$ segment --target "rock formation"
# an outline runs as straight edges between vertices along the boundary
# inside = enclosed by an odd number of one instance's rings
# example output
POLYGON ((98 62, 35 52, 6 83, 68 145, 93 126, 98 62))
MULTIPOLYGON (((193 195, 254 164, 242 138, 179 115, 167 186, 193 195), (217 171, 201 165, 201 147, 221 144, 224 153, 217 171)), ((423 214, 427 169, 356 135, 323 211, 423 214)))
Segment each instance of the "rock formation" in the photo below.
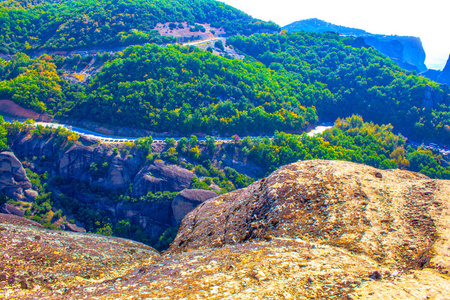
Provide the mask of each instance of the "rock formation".
MULTIPOLYGON (((19 157, 40 157, 39 162, 34 164, 37 169, 43 171, 51 170, 60 176, 67 179, 88 182, 104 188, 120 191, 132 187, 131 196, 137 198, 144 196, 149 192, 154 193, 165 191, 176 192, 189 189, 194 176, 192 172, 175 165, 171 165, 159 160, 147 162, 136 151, 132 156, 116 154, 112 151, 113 145, 94 145, 91 141, 87 141, 87 145, 77 143, 68 148, 61 149, 52 138, 39 138, 24 133, 12 142, 12 147, 19 157), (91 171, 93 165, 102 170, 98 175, 94 176, 91 171)), ((85 191, 75 190, 70 185, 66 191, 63 187, 59 187, 70 196, 89 204, 94 208, 107 211, 117 219, 129 219, 135 224, 140 225, 149 236, 158 237, 168 228, 176 225, 171 205, 173 200, 162 202, 148 202, 140 203, 118 202, 106 197, 94 197, 85 191)), ((29 190, 24 190, 24 196, 31 195, 29 190)))
POLYGON ((21 217, 25 216, 24 215, 24 212, 20 209, 8 203, 4 203, 4 204, 0 206, 0 213, 11 215, 15 215, 21 217))
POLYGON ((339 34, 354 36, 365 40, 363 41, 360 40, 354 43, 358 47, 364 44, 367 44, 373 47, 399 64, 404 69, 413 71, 422 72, 427 70, 425 63, 426 55, 421 42, 420 38, 408 36, 395 36, 372 34, 363 30, 336 25, 317 19, 308 19, 295 22, 291 24, 284 26, 283 29, 293 32, 299 31, 312 32, 318 32, 322 33, 327 32, 335 32, 339 34))
POLYGON ((120 239, 47 231, 32 222, 11 216, 6 220, 0 216, 0 255, 5 259, 0 272, 0 297, 28 299, 39 298, 64 299, 127 299, 131 298, 170 299, 431 299, 445 299, 450 293, 450 181, 433 180, 421 174, 398 170, 380 170, 355 163, 316 160, 296 163, 285 166, 247 188, 214 198, 201 204, 183 219, 180 230, 169 251, 161 257, 143 246, 120 239))
POLYGON ((21 163, 15 156, 12 152, 5 151, 0 153, 0 192, 4 193, 7 196, 15 200, 33 201, 36 196, 38 195, 36 191, 32 190, 32 185, 26 174, 24 169, 21 163))
POLYGON ((26 219, 8 215, 0 214, 0 253, 2 260, 0 271, 0 298, 27 299, 42 299, 46 297, 41 294, 51 292, 53 299, 62 298, 67 289, 81 284, 84 285, 99 281, 113 280, 132 271, 136 267, 145 265, 153 262, 159 258, 159 254, 151 248, 142 244, 124 239, 94 235, 85 235, 69 232, 44 230, 40 224, 26 219))
POLYGON ((212 198, 217 197, 217 193, 212 191, 196 189, 192 189, 190 190, 184 190, 178 194, 175 198, 172 203, 172 208, 174 217, 176 222, 180 223, 183 218, 190 212, 196 208, 199 205, 208 200, 212 198))
POLYGON ((159 191, 169 191, 171 192, 180 191, 184 189, 189 188, 194 174, 191 172, 175 165, 167 165, 162 161, 158 160, 153 163, 143 168, 136 176, 134 180, 132 195, 137 197, 145 195, 149 192, 155 193, 159 191))
MULTIPOLYGON (((442 210, 448 203, 450 195, 450 185, 448 181, 432 180, 422 174, 398 170, 381 171, 371 167, 348 162, 315 160, 295 163, 283 167, 266 178, 251 185, 247 188, 223 195, 204 203, 185 217, 178 234, 170 249, 173 252, 224 246, 254 240, 262 240, 268 237, 287 237, 300 238, 339 247, 369 256, 381 263, 407 269, 428 264, 440 237, 450 234, 447 228, 440 226, 442 210)), ((446 259, 445 268, 450 268, 450 259, 446 259)))

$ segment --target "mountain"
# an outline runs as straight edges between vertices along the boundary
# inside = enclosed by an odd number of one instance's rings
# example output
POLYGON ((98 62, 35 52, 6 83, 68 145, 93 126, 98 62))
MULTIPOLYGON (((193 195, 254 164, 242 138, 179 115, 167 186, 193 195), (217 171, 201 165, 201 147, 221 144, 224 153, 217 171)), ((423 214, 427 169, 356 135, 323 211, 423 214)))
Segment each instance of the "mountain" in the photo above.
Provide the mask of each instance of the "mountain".
POLYGON ((354 116, 336 121, 334 129, 325 131, 321 137, 276 132, 272 138, 250 137, 240 138, 235 135, 231 141, 216 141, 210 136, 200 142, 194 135, 189 139, 183 138, 177 141, 167 138, 165 142, 154 141, 150 138, 140 138, 133 142, 105 142, 61 129, 52 129, 38 125, 33 128, 32 124, 4 123, 0 126, 0 132, 8 131, 2 142, 12 151, 0 151, 0 212, 25 217, 40 223, 47 228, 79 232, 87 232, 119 236, 136 240, 164 251, 173 239, 184 216, 197 206, 216 196, 248 185, 281 166, 301 160, 322 159, 334 159, 358 162, 384 169, 398 168, 417 171, 434 178, 450 179, 449 155, 443 156, 435 151, 414 148, 406 144, 405 138, 393 134, 391 125, 378 126, 372 123, 364 123, 361 117, 354 116))
POLYGON ((448 273, 450 269, 449 248, 450 185, 448 181, 434 180, 416 173, 398 170, 381 170, 359 164, 337 161, 312 160, 288 165, 244 189, 220 196, 203 203, 183 219, 180 230, 169 251, 160 255, 143 245, 117 238, 49 231, 27 220, 0 215, 0 253, 4 257, 0 276, 1 296, 12 297, 11 293, 22 299, 43 298, 61 299, 72 298, 164 298, 239 299, 276 298, 299 299, 304 298, 327 299, 333 298, 372 299, 405 298, 409 299, 442 298, 450 293, 448 273))
POLYGON ((450 102, 448 86, 436 83, 427 78, 407 72, 374 48, 361 48, 361 39, 350 36, 340 36, 334 33, 294 32, 279 34, 255 34, 249 37, 234 36, 227 39, 227 44, 255 59, 275 71, 301 83, 311 83, 322 93, 311 93, 307 87, 302 93, 303 106, 315 106, 318 116, 323 120, 334 120, 339 117, 345 117, 356 113, 362 115, 365 120, 381 124, 391 123, 398 131, 415 140, 436 139, 437 142, 446 144, 450 143, 450 102), (431 116, 427 111, 432 111, 431 116))
POLYGON ((327 32, 335 32, 342 35, 361 37, 363 38, 366 44, 373 47, 390 58, 397 63, 404 69, 419 72, 426 71, 425 60, 426 55, 421 42, 420 38, 408 36, 393 36, 374 34, 369 33, 363 30, 336 25, 317 19, 308 19, 292 23, 283 27, 283 29, 292 32, 298 32, 302 31, 309 32, 318 32, 322 33, 327 32))
POLYGON ((58 56, 43 55, 33 59, 20 52, 7 62, 0 60, 0 99, 11 100, 16 104, 67 123, 97 122, 101 126, 118 126, 147 131, 147 135, 187 135, 194 134, 227 135, 270 135, 276 130, 300 133, 317 123, 319 119, 333 121, 339 117, 360 114, 367 120, 382 124, 392 123, 397 129, 415 140, 430 140, 446 144, 450 139, 450 132, 446 126, 450 126, 448 88, 423 77, 408 73, 376 50, 356 47, 357 39, 334 34, 304 33, 295 32, 279 34, 254 34, 248 37, 241 35, 227 37, 226 46, 242 53, 243 61, 226 55, 220 56, 192 46, 169 45, 162 47, 152 44, 130 46, 122 51, 82 55, 58 56), (73 82, 72 78, 80 78, 79 82, 73 82), (425 107, 434 112, 429 114, 425 107))
POLYGON ((0 53, 7 54, 13 54, 19 51, 26 51, 30 53, 41 49, 58 51, 73 49, 99 47, 116 47, 149 42, 162 43, 173 42, 177 40, 169 36, 162 36, 159 32, 157 27, 164 27, 167 31, 186 26, 195 33, 207 30, 201 24, 210 25, 217 30, 223 29, 222 35, 241 34, 250 34, 254 32, 277 31, 280 27, 275 24, 254 19, 241 11, 218 1, 210 0, 132 0, 128 1, 110 0, 82 0, 78 1, 66 0, 53 0, 31 1, 26 0, 12 1, 8 0, 0 2, 0 53))

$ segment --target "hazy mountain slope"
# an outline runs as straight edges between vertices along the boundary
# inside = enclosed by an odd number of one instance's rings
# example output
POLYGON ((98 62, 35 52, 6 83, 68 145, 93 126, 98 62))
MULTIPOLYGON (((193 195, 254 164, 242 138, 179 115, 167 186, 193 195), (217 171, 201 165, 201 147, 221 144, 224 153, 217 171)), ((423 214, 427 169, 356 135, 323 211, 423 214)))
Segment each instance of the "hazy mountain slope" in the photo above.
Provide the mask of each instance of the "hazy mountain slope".
POLYGON ((442 71, 440 70, 434 70, 430 69, 424 72, 420 73, 420 75, 422 75, 431 79, 437 82, 442 83, 449 85, 450 85, 450 56, 445 66, 442 71))
POLYGON ((426 56, 420 38, 407 36, 393 36, 374 34, 369 33, 363 30, 336 25, 317 19, 308 19, 306 20, 298 21, 290 24, 283 27, 283 29, 292 32, 297 32, 301 31, 310 32, 318 32, 322 33, 327 32, 336 32, 343 35, 348 35, 352 36, 363 37, 365 42, 369 45, 372 46, 382 53, 386 55, 399 64, 403 68, 407 70, 414 70, 420 72, 424 71, 428 68, 424 64, 426 56))

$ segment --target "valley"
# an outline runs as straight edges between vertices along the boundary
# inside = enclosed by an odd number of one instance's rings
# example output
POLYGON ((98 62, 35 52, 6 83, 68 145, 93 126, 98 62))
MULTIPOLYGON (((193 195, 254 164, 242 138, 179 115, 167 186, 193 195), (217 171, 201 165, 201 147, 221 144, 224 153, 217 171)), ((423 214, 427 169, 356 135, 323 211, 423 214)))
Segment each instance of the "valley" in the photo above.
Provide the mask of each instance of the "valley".
POLYGON ((376 35, 311 18, 285 27, 258 19, 216 0, 20 0, 0 0, 0 267, 0 299, 164 299, 443 299, 450 291, 449 234, 450 126, 450 88, 444 81, 448 68, 440 72, 425 71, 425 55, 419 38, 376 35))

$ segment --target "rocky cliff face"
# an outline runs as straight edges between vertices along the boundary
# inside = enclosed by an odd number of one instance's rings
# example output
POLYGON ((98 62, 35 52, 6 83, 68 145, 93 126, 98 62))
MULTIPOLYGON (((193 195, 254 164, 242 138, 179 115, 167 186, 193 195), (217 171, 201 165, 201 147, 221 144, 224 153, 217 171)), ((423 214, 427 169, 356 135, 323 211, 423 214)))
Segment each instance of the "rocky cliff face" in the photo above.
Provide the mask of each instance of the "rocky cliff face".
POLYGON ((155 193, 158 191, 167 191, 174 192, 189 188, 194 174, 191 172, 175 165, 167 165, 162 161, 155 161, 155 162, 141 169, 135 178, 132 193, 132 195, 136 197, 144 195, 149 191, 155 193))
MULTIPOLYGON (((34 165, 37 170, 46 171, 70 180, 86 182, 120 193, 126 189, 131 189, 131 196, 138 199, 150 192, 154 193, 166 191, 177 192, 190 188, 191 183, 194 176, 192 172, 175 165, 171 165, 159 160, 147 163, 139 152, 113 154, 113 145, 98 145, 88 141, 84 144, 76 143, 67 149, 61 149, 53 138, 38 138, 23 134, 11 143, 14 151, 19 157, 28 158, 31 162, 33 157, 39 158, 34 165)), ((140 225, 149 236, 159 237, 166 229, 179 223, 186 213, 195 208, 193 205, 189 210, 177 211, 175 219, 171 200, 160 202, 118 202, 106 196, 92 195, 87 191, 74 189, 72 185, 60 186, 61 191, 67 195, 82 201, 94 208, 109 212, 116 220, 129 219, 135 224, 140 225)), ((3 158, 2 168, 6 170, 2 174, 4 190, 9 195, 16 193, 18 197, 30 197, 34 194, 29 190, 31 186, 19 161, 3 158), (7 182, 12 182, 17 186, 6 186, 7 182), (10 175, 13 168, 15 179, 10 175)), ((11 152, 10 156, 15 157, 11 152)))
MULTIPOLYGON (((150 256, 150 261, 135 268, 122 268, 123 273, 115 273, 120 264, 100 267, 95 280, 60 280, 55 283, 37 284, 30 288, 21 286, 23 280, 27 285, 29 276, 22 269, 37 273, 48 270, 47 264, 13 264, 13 260, 7 260, 3 268, 8 271, 0 276, 1 290, 7 298, 14 294, 26 298, 79 299, 93 298, 104 299, 154 298, 185 299, 399 299, 444 299, 450 292, 450 182, 442 180, 432 180, 421 174, 397 170, 383 171, 353 163, 334 161, 307 161, 288 165, 246 188, 206 201, 185 217, 178 234, 169 252, 159 257, 146 250, 138 250, 150 256), (11 276, 12 268, 19 280, 8 285, 4 282, 11 276), (103 278, 105 272, 112 275, 103 278)), ((70 256, 66 258, 65 253, 70 252, 73 246, 67 236, 63 235, 63 247, 57 249, 61 254, 50 251, 42 251, 41 261, 61 261, 54 265, 58 274, 65 274, 71 267, 70 256)), ((10 248, 0 247, 0 255, 12 247, 44 247, 39 243, 42 233, 34 232, 30 234, 17 234, 10 248)), ((90 237, 88 244, 91 250, 82 257, 84 263, 91 255, 99 265, 105 258, 96 258, 97 253, 103 246, 90 237)), ((17 227, 0 224, 0 238, 17 232, 17 227)), ((115 242, 112 250, 112 261, 116 261, 115 255, 123 252, 123 242, 115 242)), ((76 271, 86 278, 84 267, 76 271)), ((131 259, 132 255, 126 256, 119 259, 131 259)))
MULTIPOLYGON (((298 21, 283 27, 283 29, 294 32, 299 31, 314 32, 318 32, 322 33, 331 31, 341 34, 363 38, 365 43, 366 44, 375 48, 379 51, 398 63, 404 69, 413 71, 422 72, 428 69, 425 64, 426 55, 421 42, 420 38, 408 36, 392 36, 372 34, 360 29, 351 28, 337 25, 316 19, 308 19, 306 20, 298 21)), ((357 43, 360 45, 361 41, 357 43)))
POLYGON ((366 42, 368 44, 398 63, 403 69, 420 72, 427 70, 425 63, 426 55, 420 38, 408 36, 395 36, 377 35, 367 34, 362 36, 366 42))
POLYGON ((419 74, 429 78, 437 82, 445 84, 450 85, 450 55, 449 58, 443 70, 442 71, 438 70, 428 70, 419 74))
POLYGON ((38 193, 32 189, 32 185, 26 174, 24 169, 21 163, 15 156, 12 152, 5 151, 0 153, 0 192, 2 192, 9 197, 13 198, 15 200, 20 200, 33 201, 36 196, 37 198, 38 193))

